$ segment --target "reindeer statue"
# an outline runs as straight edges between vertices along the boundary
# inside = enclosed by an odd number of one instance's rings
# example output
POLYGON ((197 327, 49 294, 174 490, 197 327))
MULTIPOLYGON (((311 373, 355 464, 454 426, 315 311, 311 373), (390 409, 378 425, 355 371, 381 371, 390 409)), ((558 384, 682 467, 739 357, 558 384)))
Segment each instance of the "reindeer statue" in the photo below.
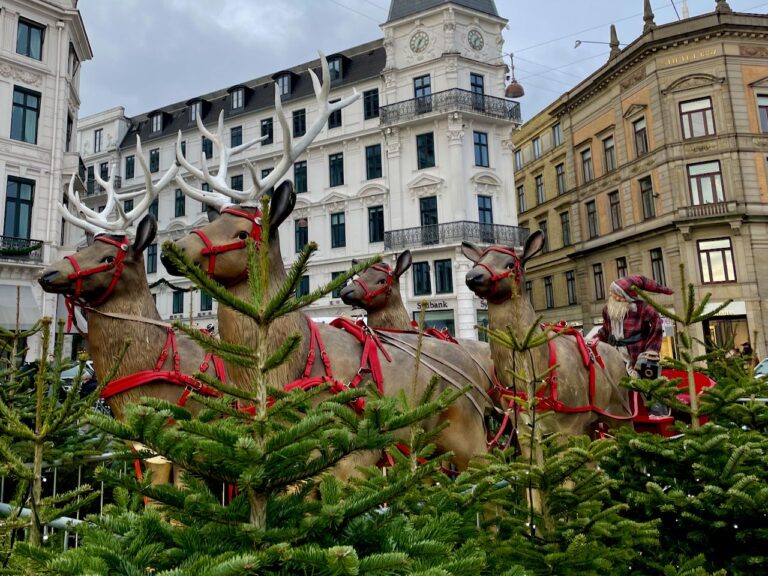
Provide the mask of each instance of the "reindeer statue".
MULTIPOLYGON (((214 397, 216 392, 190 376, 196 372, 214 371, 220 379, 224 380, 224 366, 185 335, 177 335, 170 325, 163 322, 158 312, 147 282, 143 252, 153 241, 158 230, 153 216, 145 215, 138 225, 133 243, 129 240, 127 229, 145 213, 158 194, 178 173, 178 165, 174 165, 157 183, 153 184, 141 150, 141 143, 137 138, 137 154, 145 174, 145 189, 118 195, 114 188, 114 171, 107 183, 96 174, 97 181, 107 192, 108 202, 102 212, 96 212, 82 204, 71 180, 68 192, 69 210, 59 203, 59 209, 65 220, 93 235, 93 242, 45 269, 38 279, 45 292, 64 294, 71 315, 80 306, 88 317, 88 341, 98 380, 104 382, 114 365, 119 352, 127 339, 131 341, 113 379, 102 392, 118 421, 124 418, 126 404, 139 401, 141 397, 152 397, 183 405, 195 413, 200 407, 191 391, 214 397), (131 211, 125 212, 122 200, 141 197, 131 211)), ((171 472, 170 465, 153 466, 153 483, 166 483, 171 472)))
MULTIPOLYGON (((593 424, 600 421, 615 425, 632 424, 627 392, 617 385, 626 374, 624 363, 616 349, 606 344, 598 344, 596 349, 590 350, 580 336, 570 335, 567 327, 566 334, 552 339, 549 347, 539 347, 525 354, 514 354, 499 343, 491 342, 491 352, 503 390, 498 391, 506 396, 521 388, 509 373, 544 374, 549 367, 555 366, 555 378, 550 378, 545 392, 541 395, 542 405, 554 411, 552 417, 540 420, 541 429, 544 434, 558 432, 566 436, 590 433, 593 424)), ((463 254, 476 265, 466 275, 466 284, 476 294, 488 302, 489 325, 491 329, 512 330, 520 339, 537 319, 527 295, 522 290, 525 263, 543 247, 544 235, 538 231, 529 236, 521 256, 512 248, 492 246, 482 251, 470 242, 463 242, 463 254)))
MULTIPOLYGON (((199 170, 187 163, 177 145, 177 159, 198 179, 208 183, 210 191, 194 188, 179 176, 176 183, 192 198, 206 203, 217 211, 212 222, 174 244, 193 261, 240 299, 249 298, 244 240, 251 237, 258 243, 261 236, 261 219, 259 199, 263 192, 275 186, 323 127, 332 112, 346 106, 358 97, 356 93, 333 104, 328 103, 330 84, 327 61, 321 56, 323 84, 310 69, 317 101, 318 115, 313 125, 299 141, 293 144, 277 90, 275 102, 283 134, 283 156, 274 170, 264 179, 259 178, 254 168, 247 163, 254 184, 244 192, 227 187, 227 163, 232 151, 224 147, 223 122, 220 117, 217 135, 210 133, 198 121, 198 127, 220 150, 217 176, 211 176, 206 166, 199 170)), ((411 347, 392 342, 381 346, 385 358, 380 361, 380 386, 387 396, 410 390, 415 379, 417 396, 421 396, 435 373, 441 378, 438 388, 475 386, 442 414, 424 423, 425 429, 432 430, 448 420, 450 425, 439 433, 436 441, 439 451, 453 451, 453 464, 463 470, 472 457, 485 452, 486 442, 484 417, 492 408, 490 400, 480 383, 483 379, 472 362, 457 362, 453 345, 432 339, 424 341, 422 352, 423 362, 417 371, 415 364, 415 335, 404 335, 411 347)), ((300 384, 304 377, 326 376, 337 382, 350 383, 360 374, 364 344, 352 333, 324 324, 315 324, 302 312, 293 312, 279 318, 271 325, 269 338, 265 344, 269 356, 289 334, 299 333, 303 338, 299 348, 282 366, 268 373, 268 384, 277 387, 300 384), (317 351, 329 361, 328 366, 311 361, 317 351)), ((269 253, 269 294, 275 294, 286 278, 277 230, 294 208, 295 198, 292 183, 285 181, 271 193, 269 253)), ((257 325, 248 318, 224 306, 218 308, 221 340, 244 345, 252 344, 258 337, 257 325)), ((236 385, 253 382, 256 378, 254 370, 232 366, 230 376, 236 385)), ((162 261, 171 274, 178 273, 164 251, 162 261)), ((341 478, 353 472, 348 466, 336 472, 341 478)), ((378 459, 379 455, 366 455, 368 465, 378 459)))

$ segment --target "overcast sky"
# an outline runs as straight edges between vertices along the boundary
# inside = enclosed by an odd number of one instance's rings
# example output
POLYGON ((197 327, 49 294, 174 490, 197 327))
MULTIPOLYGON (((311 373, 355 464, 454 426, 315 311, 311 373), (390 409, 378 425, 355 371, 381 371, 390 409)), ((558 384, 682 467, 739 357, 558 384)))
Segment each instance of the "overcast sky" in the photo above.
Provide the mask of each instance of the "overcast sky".
MULTIPOLYGON (((79 0, 79 4, 94 55, 92 60, 83 64, 81 80, 81 117, 119 106, 130 116, 246 81, 313 59, 321 48, 327 55, 382 37, 379 25, 387 19, 389 0, 79 0)), ((521 101, 524 120, 529 118, 607 61, 609 46, 587 42, 608 42, 610 23, 616 24, 620 42, 631 43, 642 31, 643 0, 495 0, 500 15, 509 20, 503 51, 515 53, 516 76, 527 92, 521 101), (573 48, 577 39, 583 42, 578 48, 573 48)), ((675 8, 682 18, 684 0, 651 0, 657 25, 677 20, 675 8)), ((768 12, 768 0, 728 0, 734 11, 762 13, 768 12)), ((716 0, 686 0, 691 17, 714 10, 716 0)))

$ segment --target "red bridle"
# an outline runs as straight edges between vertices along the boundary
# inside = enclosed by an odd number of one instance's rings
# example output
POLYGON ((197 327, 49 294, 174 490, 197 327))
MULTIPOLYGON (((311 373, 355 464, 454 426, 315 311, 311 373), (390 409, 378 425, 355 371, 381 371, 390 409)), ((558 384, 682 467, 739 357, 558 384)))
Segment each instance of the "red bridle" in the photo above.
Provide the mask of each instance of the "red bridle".
POLYGON ((370 269, 385 273, 386 277, 386 281, 384 285, 375 290, 370 290, 361 278, 357 277, 352 280, 359 284, 365 292, 361 299, 368 305, 370 305, 373 299, 380 294, 386 293, 385 304, 389 297, 394 277, 391 270, 387 267, 377 264, 370 267, 370 269))
POLYGON ((129 247, 127 235, 117 240, 105 235, 99 235, 93 240, 112 245, 118 248, 115 258, 111 263, 107 263, 88 269, 82 269, 78 263, 75 255, 66 256, 65 259, 69 261, 74 271, 67 276, 68 280, 75 280, 75 289, 73 294, 65 298, 65 303, 68 313, 67 332, 71 327, 75 306, 83 306, 87 304, 91 306, 98 306, 107 300, 110 296, 120 278, 124 265, 124 260, 129 247), (97 300, 87 303, 81 299, 82 283, 84 277, 114 269, 110 283, 106 289, 97 300))
MULTIPOLYGON (((228 244, 220 245, 214 245, 203 231, 202 229, 196 229, 192 231, 201 239, 205 246, 201 254, 209 257, 208 271, 207 272, 209 276, 213 277, 217 255, 229 251, 243 249, 246 245, 246 239, 242 239, 228 244)), ((261 217, 262 213, 258 210, 253 214, 240 210, 235 207, 230 206, 222 209, 221 213, 227 213, 247 219, 252 223, 252 227, 248 237, 253 239, 258 247, 260 243, 262 231, 261 225, 262 221, 261 217)))
POLYGON ((495 286, 500 281, 514 274, 515 285, 519 285, 523 272, 521 263, 517 254, 512 250, 497 246, 490 246, 481 253, 480 260, 489 252, 497 252, 505 254, 512 257, 514 264, 512 268, 508 268, 504 272, 496 273, 489 265, 479 261, 475 265, 485 268, 489 272, 490 276, 489 281, 495 286))

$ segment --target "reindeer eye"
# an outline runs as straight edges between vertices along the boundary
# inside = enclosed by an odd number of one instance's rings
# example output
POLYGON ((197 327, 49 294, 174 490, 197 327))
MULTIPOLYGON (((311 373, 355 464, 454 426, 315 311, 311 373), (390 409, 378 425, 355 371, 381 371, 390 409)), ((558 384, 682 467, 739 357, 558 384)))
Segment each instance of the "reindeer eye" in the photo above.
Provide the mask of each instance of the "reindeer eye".
POLYGON ((107 264, 111 264, 114 263, 115 259, 115 257, 110 255, 103 258, 102 261, 103 262, 107 264))
POLYGON ((507 264, 506 268, 511 269, 513 269, 515 266, 515 261, 511 261, 507 264))
POLYGON ((248 238, 249 234, 245 231, 240 231, 238 234, 238 239, 242 240, 246 240, 248 238))
POLYGON ((378 284, 385 284, 385 278, 384 280, 383 278, 378 281, 378 284))

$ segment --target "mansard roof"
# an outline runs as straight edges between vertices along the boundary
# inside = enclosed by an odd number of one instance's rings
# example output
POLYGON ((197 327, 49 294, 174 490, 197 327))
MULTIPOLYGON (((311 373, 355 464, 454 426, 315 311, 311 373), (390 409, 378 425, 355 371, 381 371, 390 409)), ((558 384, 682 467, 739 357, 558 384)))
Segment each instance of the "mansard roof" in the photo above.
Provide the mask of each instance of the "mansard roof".
POLYGON ((497 17, 499 17, 494 0, 392 0, 388 17, 387 23, 447 4, 453 4, 497 17))
MULTIPOLYGON (((291 101, 314 96, 313 85, 307 70, 311 69, 322 79, 321 64, 318 58, 291 68, 271 72, 261 77, 213 92, 180 101, 143 114, 129 118, 130 126, 120 146, 122 149, 135 147, 136 135, 140 135, 143 145, 155 140, 174 136, 180 131, 192 130, 197 134, 196 124, 190 120, 188 104, 193 101, 203 100, 208 103, 201 119, 206 126, 215 126, 220 112, 224 110, 225 119, 246 115, 263 110, 274 109, 274 78, 276 74, 288 72, 294 75, 290 94, 284 97, 282 103, 287 106, 291 101), (245 87, 245 101, 242 108, 234 110, 230 106, 233 88, 245 87), (152 133, 150 117, 159 113, 163 113, 163 125, 160 131, 152 133)), ((386 59, 382 38, 335 54, 343 56, 345 60, 342 78, 332 83, 332 91, 367 80, 378 77, 385 67, 386 59)))

